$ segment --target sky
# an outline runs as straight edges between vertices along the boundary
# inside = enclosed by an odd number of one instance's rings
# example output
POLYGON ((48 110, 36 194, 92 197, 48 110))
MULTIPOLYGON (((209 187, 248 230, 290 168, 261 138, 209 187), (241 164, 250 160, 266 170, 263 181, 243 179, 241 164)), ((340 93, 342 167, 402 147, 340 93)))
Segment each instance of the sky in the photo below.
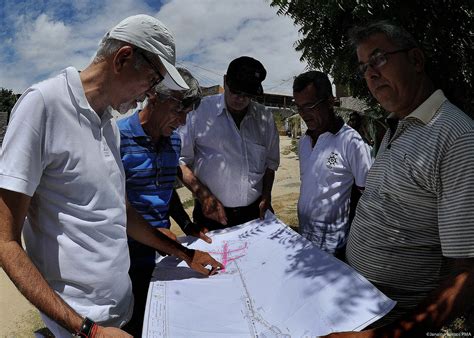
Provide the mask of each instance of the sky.
POLYGON ((90 63, 102 37, 109 29, 127 16, 138 14, 148 14, 160 19, 174 34, 176 43, 177 65, 186 67, 199 81, 202 86, 221 85, 229 62, 239 56, 248 55, 261 61, 267 70, 267 76, 263 84, 265 92, 291 95, 292 78, 307 69, 306 63, 299 62, 301 54, 295 51, 294 44, 299 38, 298 29, 290 18, 276 15, 277 8, 270 7, 270 2, 266 0, 133 0, 0 0, 0 42, 2 49, 0 56, 0 86, 21 93, 32 84, 53 76, 69 65, 82 70, 90 63))

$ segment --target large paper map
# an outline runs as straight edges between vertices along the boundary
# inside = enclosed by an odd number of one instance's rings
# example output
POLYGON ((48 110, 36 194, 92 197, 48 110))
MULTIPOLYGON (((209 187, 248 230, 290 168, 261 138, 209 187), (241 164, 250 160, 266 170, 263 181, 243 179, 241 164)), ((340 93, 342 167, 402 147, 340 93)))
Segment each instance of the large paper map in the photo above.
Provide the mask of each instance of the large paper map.
POLYGON ((224 264, 225 270, 209 278, 203 278, 187 267, 185 263, 173 257, 166 257, 159 259, 149 290, 142 337, 313 337, 337 331, 358 331, 380 318, 391 310, 395 304, 350 267, 316 248, 309 242, 280 221, 270 212, 264 221, 257 220, 223 231, 209 233, 214 243, 210 244, 186 236, 183 243, 189 247, 209 252, 213 257, 224 264))

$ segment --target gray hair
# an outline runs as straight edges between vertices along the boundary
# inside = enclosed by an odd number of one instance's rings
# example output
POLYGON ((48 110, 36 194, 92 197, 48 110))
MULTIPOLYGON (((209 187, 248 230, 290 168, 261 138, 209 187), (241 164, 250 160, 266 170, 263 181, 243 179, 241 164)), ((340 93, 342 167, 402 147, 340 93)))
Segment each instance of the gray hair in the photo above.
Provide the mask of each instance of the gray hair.
POLYGON ((417 48, 418 44, 411 34, 401 27, 395 25, 387 21, 378 21, 364 26, 360 26, 352 28, 349 32, 349 38, 351 43, 355 47, 362 43, 372 36, 379 33, 384 34, 399 48, 417 48))
MULTIPOLYGON (((198 81, 192 75, 188 70, 182 67, 176 67, 179 73, 186 83, 188 85, 189 89, 183 92, 183 96, 182 99, 186 99, 189 98, 193 99, 197 99, 202 97, 202 92, 198 81)), ((174 91, 168 88, 161 82, 155 86, 155 91, 160 94, 167 96, 171 96, 174 91)))
POLYGON ((101 41, 98 49, 94 58, 93 63, 98 63, 104 61, 106 57, 110 56, 117 52, 118 50, 124 46, 129 45, 139 50, 140 53, 136 53, 137 57, 135 59, 134 65, 135 69, 140 70, 146 63, 145 59, 141 55, 141 53, 146 55, 150 59, 155 59, 156 57, 155 55, 149 52, 135 46, 127 42, 121 41, 113 38, 109 38, 107 34, 101 41))

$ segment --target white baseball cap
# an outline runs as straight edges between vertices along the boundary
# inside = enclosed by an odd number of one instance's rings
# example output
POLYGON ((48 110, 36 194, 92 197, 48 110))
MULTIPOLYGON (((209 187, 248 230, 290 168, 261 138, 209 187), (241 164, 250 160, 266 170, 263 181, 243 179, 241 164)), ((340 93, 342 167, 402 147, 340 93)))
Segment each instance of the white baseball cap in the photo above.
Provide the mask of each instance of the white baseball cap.
POLYGON ((103 38, 111 38, 129 43, 142 49, 157 55, 164 66, 167 72, 164 76, 163 84, 167 87, 173 90, 185 90, 189 88, 175 67, 176 58, 175 53, 175 44, 173 35, 161 21, 149 15, 141 14, 128 17, 111 29, 103 38))

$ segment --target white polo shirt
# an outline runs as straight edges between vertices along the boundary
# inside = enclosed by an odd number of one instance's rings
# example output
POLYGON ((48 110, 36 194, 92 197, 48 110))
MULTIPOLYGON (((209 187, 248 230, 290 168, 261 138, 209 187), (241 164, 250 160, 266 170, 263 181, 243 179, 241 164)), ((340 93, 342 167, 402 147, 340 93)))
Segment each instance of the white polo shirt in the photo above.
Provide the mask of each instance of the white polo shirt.
POLYGON ((263 178, 266 168, 277 170, 280 161, 279 146, 279 136, 275 124, 272 113, 262 105, 254 102, 250 103, 247 114, 243 119, 239 130, 225 106, 224 94, 204 97, 199 108, 188 115, 186 125, 178 130, 181 136, 182 144, 180 163, 188 165, 193 169, 194 173, 226 207, 235 207, 246 206, 254 202, 262 193, 263 178))
POLYGON ((339 131, 335 134, 327 132, 320 135, 313 149, 311 138, 308 134, 301 138, 299 144, 300 176, 301 182, 300 195, 298 203, 298 212, 300 233, 320 248, 330 253, 334 253, 336 249, 342 247, 346 244, 349 227, 349 218, 351 189, 354 183, 360 187, 365 187, 366 176, 372 163, 369 148, 356 131, 347 125, 343 125, 339 131))
POLYGON ((100 118, 87 103, 77 69, 68 68, 59 75, 35 85, 25 92, 14 107, 0 154, 0 187, 32 196, 31 202, 23 232, 28 255, 52 288, 80 314, 107 325, 119 326, 129 319, 132 302, 131 284, 128 275, 129 259, 127 246, 124 173, 120 157, 118 130, 108 111, 100 118))

